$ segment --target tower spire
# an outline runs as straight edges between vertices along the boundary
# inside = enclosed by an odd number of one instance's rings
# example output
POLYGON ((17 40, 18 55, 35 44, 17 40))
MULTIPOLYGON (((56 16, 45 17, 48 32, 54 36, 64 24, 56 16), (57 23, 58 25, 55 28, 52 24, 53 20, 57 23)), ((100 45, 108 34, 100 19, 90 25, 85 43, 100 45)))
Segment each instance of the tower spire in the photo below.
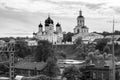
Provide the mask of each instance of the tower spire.
POLYGON ((81 17, 82 15, 82 11, 80 9, 79 14, 81 17))

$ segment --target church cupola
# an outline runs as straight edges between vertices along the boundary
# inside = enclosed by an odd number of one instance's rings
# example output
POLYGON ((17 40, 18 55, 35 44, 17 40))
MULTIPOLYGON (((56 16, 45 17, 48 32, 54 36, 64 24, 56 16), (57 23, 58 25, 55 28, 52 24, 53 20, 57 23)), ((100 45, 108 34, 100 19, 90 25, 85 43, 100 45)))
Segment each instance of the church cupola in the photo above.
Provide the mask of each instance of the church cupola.
POLYGON ((58 23, 57 22, 56 27, 59 27, 62 26, 58 23))
POLYGON ((53 24, 54 23, 52 19, 51 19, 49 15, 48 17, 45 21, 45 26, 49 26, 49 24, 53 24))
POLYGON ((37 32, 42 32, 43 30, 43 25, 40 23, 38 27, 39 27, 39 31, 37 32))
POLYGON ((62 31, 61 25, 58 23, 56 25, 56 31, 57 33, 61 33, 62 31))
POLYGON ((40 22, 39 27, 43 27, 43 26, 40 22))

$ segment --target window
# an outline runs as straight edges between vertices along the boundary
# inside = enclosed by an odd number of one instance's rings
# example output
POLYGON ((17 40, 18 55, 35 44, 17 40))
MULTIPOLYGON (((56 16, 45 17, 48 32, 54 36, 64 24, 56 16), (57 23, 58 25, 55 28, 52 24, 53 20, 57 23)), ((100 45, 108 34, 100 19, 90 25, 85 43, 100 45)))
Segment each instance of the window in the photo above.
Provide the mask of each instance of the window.
POLYGON ((77 33, 79 33, 79 29, 77 29, 77 33))

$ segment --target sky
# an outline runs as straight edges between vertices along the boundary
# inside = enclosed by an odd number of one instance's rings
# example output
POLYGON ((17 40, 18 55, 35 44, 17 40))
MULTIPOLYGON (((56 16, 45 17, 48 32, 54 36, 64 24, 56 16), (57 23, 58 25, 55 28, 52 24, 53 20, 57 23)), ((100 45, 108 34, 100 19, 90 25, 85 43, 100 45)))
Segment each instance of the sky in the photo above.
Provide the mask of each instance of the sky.
POLYGON ((106 31, 111 32, 112 30, 112 21, 114 17, 115 23, 115 30, 120 30, 120 7, 119 2, 120 4, 120 0, 0 0, 0 37, 21 37, 32 36, 32 33, 38 31, 38 26, 41 22, 44 26, 44 22, 47 18, 49 14, 50 16, 54 22, 54 27, 58 21, 60 23, 63 30, 64 31, 69 32, 73 32, 73 28, 77 25, 77 20, 76 20, 80 10, 82 10, 82 13, 85 18, 85 25, 89 28, 89 32, 95 32, 93 31, 100 32, 106 31))

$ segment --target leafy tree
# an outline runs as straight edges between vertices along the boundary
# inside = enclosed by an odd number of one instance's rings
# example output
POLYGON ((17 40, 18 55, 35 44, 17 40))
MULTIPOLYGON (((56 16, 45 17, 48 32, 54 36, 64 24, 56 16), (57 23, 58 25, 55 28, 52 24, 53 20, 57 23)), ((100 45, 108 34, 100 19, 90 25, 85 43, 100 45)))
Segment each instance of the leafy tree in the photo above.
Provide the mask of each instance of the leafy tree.
POLYGON ((41 40, 43 41, 39 41, 38 44, 37 48, 36 48, 35 61, 39 62, 42 61, 46 62, 49 56, 50 57, 54 57, 54 52, 52 46, 53 45, 49 42, 45 40, 41 40))
POLYGON ((15 47, 16 51, 15 56, 18 57, 23 58, 29 55, 31 55, 31 53, 30 49, 25 41, 21 40, 17 40, 16 43, 15 47))
POLYGON ((105 31, 102 33, 101 33, 104 37, 110 35, 110 33, 105 31))
POLYGON ((62 78, 63 77, 64 79, 64 77, 68 79, 66 80, 77 80, 75 79, 79 80, 81 76, 81 74, 79 70, 80 69, 78 69, 74 66, 68 66, 70 67, 66 67, 64 71, 63 72, 62 78))
POLYGON ((57 77, 60 73, 60 72, 59 68, 55 59, 51 57, 49 57, 47 61, 47 64, 44 70, 43 69, 43 74, 50 77, 51 78, 57 77))
POLYGON ((61 51, 61 52, 56 53, 59 54, 60 57, 64 59, 66 59, 67 56, 66 56, 65 52, 61 51))
POLYGON ((110 47, 107 45, 106 45, 103 50, 103 52, 106 52, 107 54, 111 53, 110 47))
POLYGON ((95 50, 95 45, 93 44, 88 44, 80 43, 79 45, 77 44, 73 47, 75 47, 75 52, 77 53, 76 58, 79 59, 83 59, 84 60, 90 51, 91 52, 95 50))
POLYGON ((68 33, 63 35, 63 42, 71 42, 72 41, 72 37, 74 34, 70 32, 68 32, 68 33))
POLYGON ((89 64, 95 64, 95 66, 104 66, 105 62, 105 59, 106 55, 104 54, 100 54, 99 50, 96 50, 96 51, 88 53, 88 55, 86 59, 86 63, 89 64))
POLYGON ((75 45, 77 46, 83 44, 82 38, 79 38, 75 40, 75 45))
POLYGON ((96 49, 100 49, 98 50, 103 51, 107 43, 107 39, 101 39, 101 40, 97 42, 96 49))

